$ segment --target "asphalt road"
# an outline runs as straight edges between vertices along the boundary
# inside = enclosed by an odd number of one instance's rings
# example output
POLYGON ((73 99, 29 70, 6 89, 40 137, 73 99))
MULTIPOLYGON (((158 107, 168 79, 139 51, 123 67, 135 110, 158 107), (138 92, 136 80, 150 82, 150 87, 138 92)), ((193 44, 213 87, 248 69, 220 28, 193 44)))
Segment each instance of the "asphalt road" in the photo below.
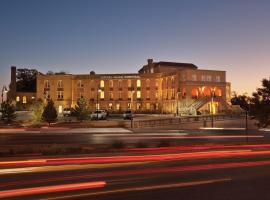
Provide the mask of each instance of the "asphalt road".
POLYGON ((244 130, 163 130, 159 132, 155 131, 146 133, 118 132, 120 133, 111 132, 113 133, 106 133, 105 128, 103 133, 88 133, 84 131, 87 129, 80 129, 64 131, 50 131, 48 132, 44 131, 41 133, 33 133, 25 131, 21 133, 0 133, 0 145, 9 145, 54 144, 80 144, 84 145, 95 144, 110 144, 116 141, 121 141, 128 144, 131 143, 137 143, 141 142, 150 144, 159 142, 164 140, 179 144, 191 144, 214 143, 224 143, 226 144, 247 142, 270 142, 269 132, 258 131, 256 130, 250 130, 247 135, 244 130))
POLYGON ((54 160, 32 160, 16 162, 0 162, 0 198, 5 199, 20 199, 29 200, 34 199, 51 200, 70 199, 121 200, 156 199, 160 200, 167 199, 174 200, 179 199, 192 200, 196 199, 205 200, 236 200, 270 199, 270 147, 259 146, 241 148, 232 150, 226 149, 222 149, 206 151, 174 152, 160 152, 152 155, 142 152, 140 155, 123 157, 115 156, 95 158, 58 158, 54 160), (41 164, 35 166, 33 162, 41 164))

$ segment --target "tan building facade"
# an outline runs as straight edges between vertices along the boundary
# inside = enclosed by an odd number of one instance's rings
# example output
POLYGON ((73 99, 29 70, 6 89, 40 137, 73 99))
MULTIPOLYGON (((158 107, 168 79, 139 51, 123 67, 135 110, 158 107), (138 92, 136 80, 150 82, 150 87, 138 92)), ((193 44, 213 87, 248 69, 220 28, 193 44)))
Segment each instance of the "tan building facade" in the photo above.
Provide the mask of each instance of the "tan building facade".
POLYGON ((46 100, 51 98, 54 102, 59 112, 62 112, 63 108, 75 106, 78 99, 82 98, 86 99, 91 110, 100 109, 105 109, 111 112, 121 112, 131 108, 134 112, 143 113, 172 113, 186 115, 201 113, 216 113, 225 111, 227 108, 227 103, 230 99, 230 83, 226 82, 226 72, 222 71, 198 69, 194 64, 185 63, 163 62, 155 62, 151 59, 148 59, 148 63, 141 68, 138 73, 126 74, 95 74, 93 71, 88 74, 77 75, 71 74, 57 74, 49 75, 39 74, 37 78, 37 89, 36 98, 46 100))

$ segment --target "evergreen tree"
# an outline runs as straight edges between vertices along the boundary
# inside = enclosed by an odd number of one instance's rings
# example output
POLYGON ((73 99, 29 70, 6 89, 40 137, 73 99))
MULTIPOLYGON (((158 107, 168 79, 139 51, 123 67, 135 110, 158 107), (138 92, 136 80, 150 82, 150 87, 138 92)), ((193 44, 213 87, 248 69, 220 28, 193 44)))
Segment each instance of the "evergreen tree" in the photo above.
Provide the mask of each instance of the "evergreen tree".
POLYGON ((251 101, 250 110, 250 114, 252 117, 252 118, 257 120, 258 121, 257 125, 259 126, 257 127, 262 127, 264 128, 270 125, 270 79, 263 79, 262 82, 262 87, 257 89, 257 92, 254 92, 251 101))
POLYGON ((49 126, 50 126, 51 123, 56 121, 57 119, 57 111, 55 107, 54 106, 54 102, 51 100, 49 100, 43 111, 42 116, 42 120, 48 122, 49 126))
POLYGON ((77 101, 77 105, 75 107, 74 112, 77 119, 77 120, 82 121, 88 118, 89 114, 89 112, 87 102, 84 98, 82 98, 77 101))
POLYGON ((15 110, 15 106, 9 101, 5 101, 1 104, 2 118, 2 119, 6 121, 8 123, 12 122, 16 117, 15 110))
POLYGON ((34 102, 31 108, 32 112, 32 117, 34 122, 38 122, 42 121, 42 116, 44 108, 44 104, 42 100, 40 99, 38 99, 38 100, 34 102))

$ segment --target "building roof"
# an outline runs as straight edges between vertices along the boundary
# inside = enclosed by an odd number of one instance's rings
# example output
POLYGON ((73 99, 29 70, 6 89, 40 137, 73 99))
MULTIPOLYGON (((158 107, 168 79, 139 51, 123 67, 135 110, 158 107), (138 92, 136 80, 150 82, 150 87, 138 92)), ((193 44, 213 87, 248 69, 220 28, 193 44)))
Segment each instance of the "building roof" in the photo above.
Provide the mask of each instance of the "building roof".
POLYGON ((157 66, 163 66, 176 67, 187 68, 195 69, 199 68, 195 65, 191 63, 185 63, 171 62, 161 61, 159 62, 155 62, 154 65, 157 66))

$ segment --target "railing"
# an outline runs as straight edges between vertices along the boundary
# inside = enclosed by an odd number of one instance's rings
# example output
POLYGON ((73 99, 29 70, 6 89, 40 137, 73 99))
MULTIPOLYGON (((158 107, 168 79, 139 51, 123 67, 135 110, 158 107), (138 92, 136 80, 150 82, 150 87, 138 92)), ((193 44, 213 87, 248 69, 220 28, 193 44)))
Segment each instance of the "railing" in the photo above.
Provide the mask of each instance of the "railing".
MULTIPOLYGON (((210 121, 212 120, 212 116, 210 115, 203 115, 201 116, 187 116, 183 117, 167 118, 160 119, 144 120, 137 120, 139 121, 134 120, 133 123, 133 127, 136 128, 155 127, 164 126, 181 124, 185 123, 198 122, 210 121)), ((214 115, 214 121, 224 120, 226 119, 230 119, 242 117, 244 116, 240 115, 214 115)))

